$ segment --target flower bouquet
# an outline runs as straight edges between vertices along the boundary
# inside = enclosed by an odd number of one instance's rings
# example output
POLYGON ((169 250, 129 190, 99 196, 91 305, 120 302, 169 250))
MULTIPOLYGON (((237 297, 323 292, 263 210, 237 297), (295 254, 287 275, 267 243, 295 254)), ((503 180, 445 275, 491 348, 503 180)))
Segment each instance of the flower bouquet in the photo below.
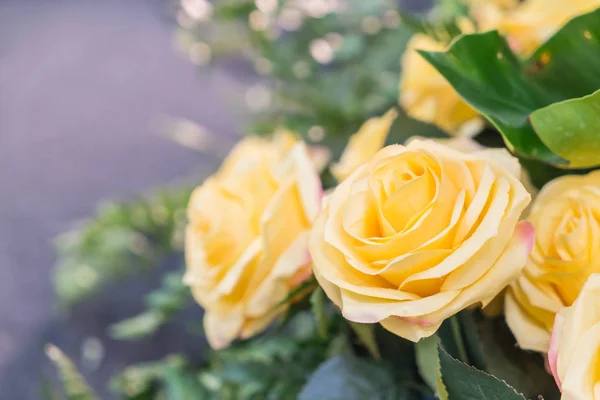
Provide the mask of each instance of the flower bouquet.
MULTIPOLYGON (((195 63, 204 64, 223 52, 241 51, 265 78, 245 95, 255 117, 247 136, 234 147, 217 171, 192 190, 169 190, 131 204, 113 204, 59 241, 58 294, 65 305, 80 301, 114 278, 134 273, 159 255, 184 250, 184 266, 165 275, 163 286, 147 296, 148 311, 110 327, 114 337, 131 340, 154 332, 191 301, 203 323, 199 340, 205 340, 213 351, 202 360, 182 354, 125 369, 112 383, 125 399, 525 399, 600 399, 600 172, 592 170, 600 164, 600 14, 599 1, 517 0, 441 0, 425 14, 410 14, 385 1, 228 1, 211 3, 188 0, 177 10, 179 44, 195 63)), ((69 360, 54 346, 47 353, 58 364, 69 398, 90 399, 95 396, 69 360)))

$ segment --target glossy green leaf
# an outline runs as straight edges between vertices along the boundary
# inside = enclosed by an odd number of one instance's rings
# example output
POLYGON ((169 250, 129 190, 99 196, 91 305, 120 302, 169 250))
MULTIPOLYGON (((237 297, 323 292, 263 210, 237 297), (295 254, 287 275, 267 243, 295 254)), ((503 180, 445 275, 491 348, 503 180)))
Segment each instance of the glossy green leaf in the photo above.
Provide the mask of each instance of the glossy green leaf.
POLYGON ((521 73, 519 61, 510 49, 506 41, 495 31, 484 33, 461 36, 446 52, 420 52, 424 57, 444 76, 467 102, 490 120, 501 132, 509 148, 526 157, 537 158, 553 163, 560 163, 561 159, 553 154, 534 133, 528 121, 528 116, 531 112, 552 102, 553 97, 527 76, 521 73))
POLYGON ((588 96, 556 103, 531 113, 531 123, 542 141, 557 154, 570 161, 570 166, 574 168, 585 167, 600 164, 600 90, 588 96))
POLYGON ((448 400, 448 394, 443 382, 442 379, 439 355, 438 347, 440 343, 439 337, 436 335, 422 339, 415 345, 417 367, 422 378, 436 394, 437 398, 441 400, 448 400))
POLYGON ((561 397, 552 376, 545 370, 543 356, 537 353, 525 351, 517 347, 515 339, 503 318, 490 319, 479 315, 476 319, 478 337, 485 362, 487 372, 507 382, 518 391, 531 399, 537 399, 540 395, 546 400, 557 400, 561 397))
POLYGON ((447 389, 450 400, 525 400, 525 397, 505 382, 485 372, 476 369, 453 358, 446 352, 440 348, 439 353, 443 381, 447 389))
MULTIPOLYGON (((511 50, 506 40, 495 31, 466 35, 458 38, 446 52, 420 52, 424 57, 441 73, 465 100, 487 118, 502 134, 508 147, 519 155, 563 167, 578 167, 595 165, 599 160, 578 152, 580 143, 590 135, 581 135, 582 127, 570 137, 568 142, 556 136, 556 130, 548 131, 546 125, 541 124, 534 130, 529 118, 536 111, 558 102, 589 95, 600 87, 600 10, 574 18, 545 43, 527 61, 521 61, 511 50), (569 145, 567 150, 558 147, 564 144, 569 145)), ((597 118, 584 108, 591 103, 589 99, 582 99, 583 102, 548 108, 541 116, 547 121, 557 113, 571 112, 570 116, 562 116, 562 123, 576 119, 590 128, 597 118)))
POLYGON ((366 399, 377 400, 399 400, 408 399, 409 394, 407 389, 402 387, 389 370, 384 365, 361 359, 348 355, 344 355, 327 360, 314 372, 300 393, 298 400, 313 400, 317 399, 340 400, 362 400, 366 399))

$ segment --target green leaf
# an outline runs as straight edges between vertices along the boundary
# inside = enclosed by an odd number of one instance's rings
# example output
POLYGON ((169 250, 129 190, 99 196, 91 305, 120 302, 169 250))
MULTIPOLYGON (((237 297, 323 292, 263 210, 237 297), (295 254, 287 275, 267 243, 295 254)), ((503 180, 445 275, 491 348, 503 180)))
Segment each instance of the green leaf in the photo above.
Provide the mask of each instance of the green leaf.
POLYGON ((530 118, 533 127, 544 143, 558 155, 570 161, 570 167, 575 168, 592 166, 600 164, 600 117, 600 89, 589 96, 559 102, 533 112, 530 118))
POLYGON ((507 382, 517 390, 529 398, 537 398, 541 395, 546 400, 558 400, 561 396, 552 377, 545 369, 543 357, 537 353, 525 351, 517 347, 516 341, 503 318, 489 319, 479 315, 476 319, 479 339, 486 367, 486 371, 507 382))
POLYGON ((416 360, 418 369, 420 374, 423 379, 436 394, 437 398, 441 400, 448 400, 448 394, 443 382, 442 379, 438 347, 440 343, 439 337, 434 335, 430 337, 422 339, 417 343, 415 348, 416 352, 416 360))
POLYGON ((461 326, 464 342, 466 346, 470 362, 475 367, 482 370, 486 370, 485 357, 484 359, 482 344, 479 339, 478 328, 475 322, 474 310, 462 310, 457 316, 461 326))
POLYGON ((504 137, 507 146, 520 155, 562 167, 584 167, 598 164, 600 160, 589 155, 591 150, 581 153, 581 144, 592 136, 586 128, 597 124, 596 117, 589 112, 596 100, 585 98, 578 102, 550 108, 538 115, 538 124, 535 130, 529 120, 531 114, 552 104, 589 95, 600 87, 600 9, 573 19, 544 44, 527 60, 523 62, 512 52, 505 39, 495 31, 465 35, 456 40, 446 52, 420 52, 424 57, 443 75, 463 98, 496 126, 504 137), (553 118, 559 118, 563 127, 585 126, 576 130, 559 132, 557 126, 547 130, 553 118), (566 137, 569 131, 574 135, 566 137))
POLYGON ((366 348, 371 355, 375 360, 380 360, 382 359, 380 351, 376 339, 375 332, 376 324, 365 324, 348 321, 349 325, 356 334, 359 340, 366 348))
POLYGON ((316 322, 317 330, 321 338, 327 339, 328 333, 328 323, 326 305, 326 297, 324 292, 321 288, 317 288, 312 294, 310 298, 312 309, 316 322))
POLYGON ((169 400, 197 400, 208 399, 209 394, 207 389, 204 388, 195 374, 183 373, 180 370, 172 368, 167 368, 164 379, 165 383, 165 388, 164 390, 169 400))
POLYGON ((447 389, 450 400, 525 400, 524 396, 520 394, 506 383, 493 376, 465 364, 453 358, 446 352, 439 347, 439 355, 443 381, 447 389))
POLYGON ((167 371, 178 370, 183 370, 186 365, 186 361, 182 356, 176 355, 171 355, 163 360, 152 362, 139 364, 128 367, 119 375, 115 377, 111 380, 110 385, 112 390, 123 394, 131 398, 138 398, 151 391, 155 384, 163 381, 166 375, 167 371))
POLYGON ((528 116, 531 112, 552 102, 554 98, 525 75, 520 72, 520 62, 510 49, 505 39, 495 31, 485 33, 465 35, 457 39, 446 52, 420 52, 448 81, 467 102, 491 121, 502 134, 509 148, 526 157, 535 158, 556 164, 561 163, 561 159, 551 152, 535 134, 528 122, 528 116))
POLYGON ((343 355, 330 359, 322 364, 312 375, 298 396, 299 400, 325 399, 330 400, 362 400, 366 399, 375 400, 397 400, 408 399, 408 390, 400 386, 389 369, 379 364, 347 355, 343 355))
POLYGON ((191 188, 179 189, 170 188, 130 202, 118 203, 106 203, 98 208, 97 214, 56 239, 57 258, 54 277, 55 289, 61 305, 68 307, 95 294, 108 283, 126 278, 149 270, 158 264, 162 257, 181 249, 183 228, 186 221, 185 209, 191 192, 191 188))
POLYGON ((410 382, 416 382, 420 379, 416 363, 415 351, 415 347, 413 342, 399 337, 383 328, 379 323, 375 328, 375 335, 379 349, 384 349, 382 356, 383 361, 391 365, 397 378, 403 381, 410 382))
POLYGON ((146 295, 147 310, 136 316, 114 324, 109 328, 111 336, 118 339, 125 340, 135 339, 150 335, 166 323, 178 312, 187 306, 192 298, 190 290, 183 282, 183 276, 186 269, 167 273, 163 278, 162 284, 160 288, 146 295))
POLYGON ((40 386, 39 392, 41 400, 63 400, 63 397, 56 387, 52 383, 47 377, 43 377, 40 386))
POLYGON ((114 324, 110 326, 109 331, 111 337, 122 340, 126 339, 128 340, 140 338, 146 336, 155 331, 164 324, 164 315, 158 311, 150 310, 136 316, 114 324))
POLYGON ((73 363, 60 349, 53 345, 49 344, 45 348, 46 353, 57 369, 59 373, 67 400, 97 400, 98 398, 91 388, 77 370, 77 369, 73 363))

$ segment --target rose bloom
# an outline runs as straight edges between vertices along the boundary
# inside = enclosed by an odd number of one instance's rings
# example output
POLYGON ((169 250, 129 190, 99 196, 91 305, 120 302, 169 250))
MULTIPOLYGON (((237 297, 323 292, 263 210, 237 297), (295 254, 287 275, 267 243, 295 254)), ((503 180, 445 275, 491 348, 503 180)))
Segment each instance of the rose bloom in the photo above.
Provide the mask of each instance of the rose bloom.
POLYGON ((557 383, 562 392, 561 400, 600 400, 600 394, 600 286, 600 274, 592 274, 583 287, 578 297, 571 307, 563 309, 556 317, 548 356, 550 367, 557 383))
POLYGON ((495 150, 498 156, 462 153, 431 141, 414 140, 407 146, 396 145, 385 147, 340 184, 327 198, 311 232, 309 246, 313 261, 314 274, 330 299, 340 308, 346 319, 362 323, 379 323, 395 334, 414 341, 433 334, 445 319, 465 308, 480 303, 485 305, 519 274, 527 258, 533 238, 533 230, 528 222, 519 223, 520 215, 530 201, 530 196, 516 177, 520 168, 519 162, 504 150, 495 150))
POLYGON ((351 137, 343 153, 339 163, 335 164, 331 168, 332 173, 339 182, 347 177, 357 168, 372 158, 384 145, 392 124, 398 115, 396 110, 392 109, 380 117, 374 117, 370 119, 362 125, 358 132, 351 137))
POLYGON ((236 338, 247 338, 261 332, 285 307, 275 306, 311 274, 310 259, 307 247, 308 234, 321 203, 322 191, 317 169, 308 154, 305 145, 289 135, 278 135, 272 140, 250 137, 245 139, 234 148, 217 173, 208 179, 192 193, 188 208, 189 223, 186 233, 186 258, 187 272, 183 281, 189 285, 195 298, 205 309, 204 326, 209 344, 216 349, 225 347, 236 338))
MULTIPOLYGON (((390 127, 397 115, 392 109, 382 117, 374 117, 367 121, 356 134, 351 137, 341 157, 340 162, 336 164, 332 167, 333 173, 339 181, 343 180, 363 164, 370 160, 373 155, 383 147, 388 135, 390 127)), ((499 152, 494 149, 488 149, 471 138, 467 137, 436 138, 428 139, 417 136, 413 136, 406 140, 405 145, 415 140, 431 140, 437 143, 465 153, 482 152, 489 150, 488 156, 493 157, 499 154, 503 158, 503 152, 499 152)), ((537 190, 533 184, 526 170, 521 168, 519 178, 526 189, 533 197, 537 194, 537 190)))
MULTIPOLYGON (((486 148, 471 138, 465 137, 458 137, 454 138, 443 138, 429 139, 458 151, 467 153, 478 152, 481 154, 486 154, 490 157, 494 157, 500 154, 501 158, 503 153, 493 148, 486 148)), ((533 199, 537 194, 537 189, 533 184, 529 175, 526 169, 521 168, 520 170, 519 179, 533 199)), ((412 140, 423 140, 424 138, 413 136, 407 140, 405 144, 409 144, 412 140)), ((524 215, 528 214, 527 209, 524 215)))
POLYGON ((535 201, 528 219, 536 229, 535 243, 522 275, 512 283, 506 297, 505 310, 507 321, 521 348, 544 352, 548 351, 550 335, 556 313, 563 307, 572 305, 590 274, 600 271, 600 220, 600 170, 583 176, 566 176, 555 179, 542 188, 535 201))
POLYGON ((526 55, 531 53, 547 40, 567 22, 578 15, 595 10, 600 6, 600 0, 526 0, 514 7, 504 8, 498 7, 498 3, 481 1, 475 3, 472 7, 472 13, 481 31, 496 29, 503 35, 507 36, 509 42, 514 51, 526 55))
POLYGON ((492 4, 502 9, 510 9, 514 8, 519 5, 520 0, 467 0, 468 5, 472 7, 477 6, 481 4, 492 4))
POLYGON ((435 124, 453 136, 473 136, 483 128, 483 119, 479 116, 478 112, 465 102, 443 76, 420 55, 416 50, 437 51, 445 51, 444 46, 423 34, 415 34, 411 39, 402 58, 402 75, 400 85, 400 103, 409 116, 422 121, 435 124))

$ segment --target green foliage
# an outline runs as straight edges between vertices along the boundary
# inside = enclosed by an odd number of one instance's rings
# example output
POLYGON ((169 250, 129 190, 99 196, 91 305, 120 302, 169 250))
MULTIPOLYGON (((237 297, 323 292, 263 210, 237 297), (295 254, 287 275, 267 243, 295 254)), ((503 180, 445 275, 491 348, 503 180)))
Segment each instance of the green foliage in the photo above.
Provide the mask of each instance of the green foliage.
POLYGON ((162 286, 157 290, 150 293, 146 296, 147 310, 136 316, 120 322, 111 326, 110 330, 113 337, 119 339, 135 339, 152 334, 178 312, 188 305, 191 299, 191 293, 189 288, 183 282, 184 270, 167 273, 163 278, 162 286))
POLYGON ((556 166, 574 168, 588 167, 600 164, 600 153, 585 146, 598 141, 598 133, 593 130, 597 118, 592 111, 596 100, 595 95, 577 101, 571 100, 589 95, 600 87, 600 60, 597 56, 600 52, 600 24, 600 10, 574 18, 536 51, 529 59, 522 61, 512 51, 505 40, 495 31, 461 36, 446 52, 420 52, 424 57, 446 78, 464 99, 493 123, 503 136, 508 147, 523 157, 537 159, 556 166), (530 117, 535 121, 532 125, 530 117))
POLYGON ((348 355, 331 358, 316 369, 298 396, 299 400, 327 399, 334 400, 361 400, 365 399, 380 400, 397 400, 410 399, 410 390, 395 379, 391 369, 382 364, 348 355))
POLYGON ((498 379, 493 376, 474 368, 455 359, 440 347, 439 350, 440 363, 443 381, 447 389, 450 400, 525 400, 525 398, 505 382, 498 379))
POLYGON ((40 399, 45 400, 63 400, 63 397, 59 390, 57 389, 47 377, 43 377, 39 392, 40 399))
MULTIPOLYGON (((57 369, 61 379, 63 387, 67 400, 97 400, 98 398, 81 375, 71 360, 57 347, 50 344, 46 346, 46 353, 57 369)), ((47 394, 52 392, 46 391, 47 394)))
POLYGON ((481 349, 486 365, 486 371, 507 382, 517 390, 529 398, 537 398, 541 396, 546 400, 558 400, 560 395, 553 378, 545 369, 542 355, 536 353, 524 351, 518 348, 514 338, 503 318, 487 319, 480 316, 477 322, 478 335, 481 349))
POLYGON ((136 400, 160 398, 164 396, 169 399, 203 399, 202 394, 206 394, 207 390, 197 377, 195 369, 191 367, 186 359, 180 355, 172 355, 160 361, 140 364, 126 368, 122 373, 111 380, 111 389, 123 395, 127 399, 136 400))
POLYGON ((563 158, 571 161, 571 167, 585 167, 600 164, 600 121, 597 117, 600 110, 600 90, 588 96, 555 103, 535 111, 530 116, 531 125, 544 143, 557 154, 563 158))
POLYGON ((422 339, 416 344, 415 349, 417 367, 422 378, 435 393, 437 398, 441 400, 448 400, 448 394, 442 380, 441 369, 438 348, 440 344, 439 336, 438 338, 436 334, 430 337, 422 339))
POLYGON ((483 354, 483 344, 480 339, 479 330, 480 328, 476 322, 476 317, 482 318, 480 314, 472 310, 464 310, 457 315, 457 318, 460 324, 462 335, 462 339, 471 364, 477 368, 483 370, 487 370, 486 365, 485 358, 483 354))
POLYGON ((326 297, 325 293, 321 288, 317 288, 312 294, 310 298, 310 302, 312 307, 312 311, 314 315, 316 323, 317 329, 321 338, 327 339, 329 327, 327 314, 326 303, 326 297))
MULTIPOLYGON (((267 134, 282 126, 306 135, 313 127, 323 128, 328 143, 335 142, 335 138, 346 137, 355 132, 363 122, 373 115, 380 115, 398 104, 398 91, 401 68, 400 60, 406 44, 413 32, 410 26, 401 23, 395 2, 390 0, 350 0, 344 10, 315 17, 305 14, 297 28, 287 31, 279 27, 279 22, 293 7, 289 1, 282 1, 275 11, 262 13, 252 1, 237 1, 234 8, 231 2, 214 2, 213 21, 183 29, 187 43, 207 43, 215 56, 224 53, 247 57, 267 79, 266 84, 272 100, 263 109, 255 110, 255 120, 249 132, 267 134), (320 43, 332 52, 331 60, 317 61, 310 49, 320 43), (259 16, 269 22, 264 29, 252 29, 247 22, 259 16)), ((437 132, 436 128, 429 125, 417 123, 401 113, 399 120, 403 121, 406 132, 427 136, 427 132, 437 132)))
POLYGON ((107 203, 99 208, 94 218, 84 221, 72 230, 60 236, 56 241, 57 259, 54 279, 57 296, 63 306, 69 306, 96 293, 108 282, 125 278, 152 268, 162 256, 180 247, 182 242, 182 229, 185 222, 185 210, 191 189, 178 190, 168 189, 129 203, 107 203))
POLYGON ((364 324, 348 321, 348 323, 356 335, 360 343, 365 346, 371 356, 376 360, 380 361, 382 358, 380 350, 376 340, 375 333, 375 324, 364 324))
POLYGON ((278 399, 282 400, 296 398, 297 394, 312 372, 326 357, 328 343, 321 340, 312 316, 305 312, 297 315, 284 330, 263 337, 237 344, 225 350, 214 352, 210 359, 209 366, 201 372, 200 379, 209 387, 214 398, 235 399, 240 400, 261 398, 278 399))

